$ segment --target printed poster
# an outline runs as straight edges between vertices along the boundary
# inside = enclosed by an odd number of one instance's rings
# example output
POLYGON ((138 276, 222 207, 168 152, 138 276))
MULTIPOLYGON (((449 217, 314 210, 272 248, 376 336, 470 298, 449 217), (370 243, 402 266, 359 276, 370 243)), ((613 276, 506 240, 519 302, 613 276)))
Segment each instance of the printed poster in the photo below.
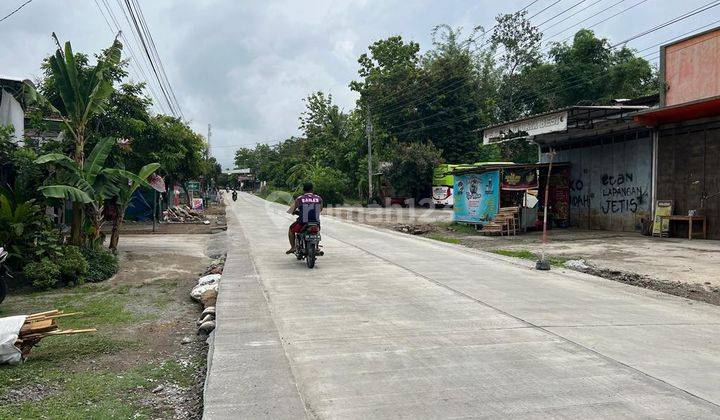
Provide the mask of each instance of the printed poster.
POLYGON ((666 217, 664 220, 661 216, 672 216, 672 200, 658 200, 656 205, 655 214, 653 221, 653 228, 652 232, 653 236, 660 236, 665 237, 669 236, 669 225, 670 221, 666 217))
POLYGON ((502 172, 501 188, 504 190, 508 190, 521 191, 531 189, 538 189, 538 180, 537 169, 518 168, 520 169, 504 169, 502 172))
POLYGON ((500 180, 499 171, 488 172, 475 174, 467 174, 455 176, 453 189, 454 197, 454 221, 465 222, 484 224, 490 221, 496 215, 499 210, 499 198, 500 180))

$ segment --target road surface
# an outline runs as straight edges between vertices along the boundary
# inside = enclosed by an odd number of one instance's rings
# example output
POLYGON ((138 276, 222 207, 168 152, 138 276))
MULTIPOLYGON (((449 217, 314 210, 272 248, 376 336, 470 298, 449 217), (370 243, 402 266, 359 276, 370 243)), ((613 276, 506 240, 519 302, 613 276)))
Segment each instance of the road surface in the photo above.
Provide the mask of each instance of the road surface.
POLYGON ((290 218, 281 207, 243 193, 235 204, 228 198, 229 252, 218 301, 218 321, 206 386, 205 417, 209 419, 261 418, 437 418, 469 417, 566 418, 720 418, 720 308, 576 273, 538 272, 519 262, 447 244, 327 218, 323 220, 323 242, 326 252, 313 271, 282 252, 287 248, 286 231, 290 218))

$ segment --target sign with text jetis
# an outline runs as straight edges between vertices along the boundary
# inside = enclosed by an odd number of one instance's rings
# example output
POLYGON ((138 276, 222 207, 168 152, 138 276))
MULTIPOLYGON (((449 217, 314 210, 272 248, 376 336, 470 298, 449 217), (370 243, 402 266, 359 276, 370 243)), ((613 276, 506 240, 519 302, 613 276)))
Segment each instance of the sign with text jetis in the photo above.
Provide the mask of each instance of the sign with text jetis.
POLYGON ((499 171, 493 171, 477 174, 467 174, 455 176, 453 191, 454 195, 454 221, 485 224, 491 220, 499 210, 499 194, 500 180, 499 171))
POLYGON ((567 111, 564 111, 536 117, 487 129, 483 131, 483 143, 486 144, 496 143, 511 139, 514 137, 521 137, 520 133, 532 136, 547 133, 563 131, 567 129, 567 119, 568 115, 567 111))

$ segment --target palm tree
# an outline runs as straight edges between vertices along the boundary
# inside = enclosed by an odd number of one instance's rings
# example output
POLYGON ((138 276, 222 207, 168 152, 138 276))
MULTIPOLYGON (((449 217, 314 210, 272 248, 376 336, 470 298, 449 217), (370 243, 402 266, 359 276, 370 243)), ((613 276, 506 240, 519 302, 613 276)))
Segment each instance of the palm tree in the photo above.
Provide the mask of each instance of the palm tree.
MULTIPOLYGON (((127 210, 131 204, 133 195, 140 186, 148 186, 147 180, 161 165, 158 163, 151 163, 141 168, 136 177, 126 184, 121 184, 119 193, 116 196, 116 203, 117 213, 115 218, 113 224, 109 247, 113 252, 117 251, 120 229, 124 221, 124 217, 127 210)), ((119 170, 108 170, 109 172, 114 173, 121 177, 124 176, 125 171, 119 170)))
MULTIPOLYGON (((103 111, 114 89, 111 74, 111 70, 119 64, 121 59, 122 43, 116 38, 113 43, 98 60, 94 68, 84 71, 77 63, 70 42, 66 42, 63 50, 55 33, 51 34, 56 43, 57 49, 54 55, 49 58, 48 62, 54 82, 54 87, 60 100, 54 106, 45 100, 48 105, 61 116, 65 126, 75 141, 73 159, 79 171, 83 171, 84 163, 84 149, 88 125, 92 118, 103 111)), ((83 217, 83 202, 73 200, 73 216, 71 230, 71 240, 74 245, 82 245, 81 229, 83 217)), ((29 87, 32 98, 41 98, 33 88, 29 87)))
POLYGON ((137 183, 141 185, 148 185, 146 181, 134 173, 124 170, 105 167, 105 162, 115 141, 111 138, 104 138, 96 144, 84 165, 80 166, 77 162, 62 154, 56 153, 47 154, 40 157, 34 162, 38 164, 53 164, 61 168, 56 177, 57 183, 43 186, 38 189, 45 197, 67 199, 86 207, 91 219, 91 245, 95 247, 100 245, 101 230, 104 223, 103 208, 105 200, 119 196, 124 183, 137 183))

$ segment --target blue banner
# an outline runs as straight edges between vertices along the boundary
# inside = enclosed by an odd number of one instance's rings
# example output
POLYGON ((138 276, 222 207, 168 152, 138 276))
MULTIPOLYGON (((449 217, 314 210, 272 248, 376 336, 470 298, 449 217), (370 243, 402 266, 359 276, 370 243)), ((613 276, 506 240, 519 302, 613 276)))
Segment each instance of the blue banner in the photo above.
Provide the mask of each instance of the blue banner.
POLYGON ((493 171, 484 173, 468 174, 455 176, 453 192, 454 194, 454 221, 477 223, 484 224, 490 221, 497 213, 499 209, 499 192, 500 182, 499 171, 493 171))

